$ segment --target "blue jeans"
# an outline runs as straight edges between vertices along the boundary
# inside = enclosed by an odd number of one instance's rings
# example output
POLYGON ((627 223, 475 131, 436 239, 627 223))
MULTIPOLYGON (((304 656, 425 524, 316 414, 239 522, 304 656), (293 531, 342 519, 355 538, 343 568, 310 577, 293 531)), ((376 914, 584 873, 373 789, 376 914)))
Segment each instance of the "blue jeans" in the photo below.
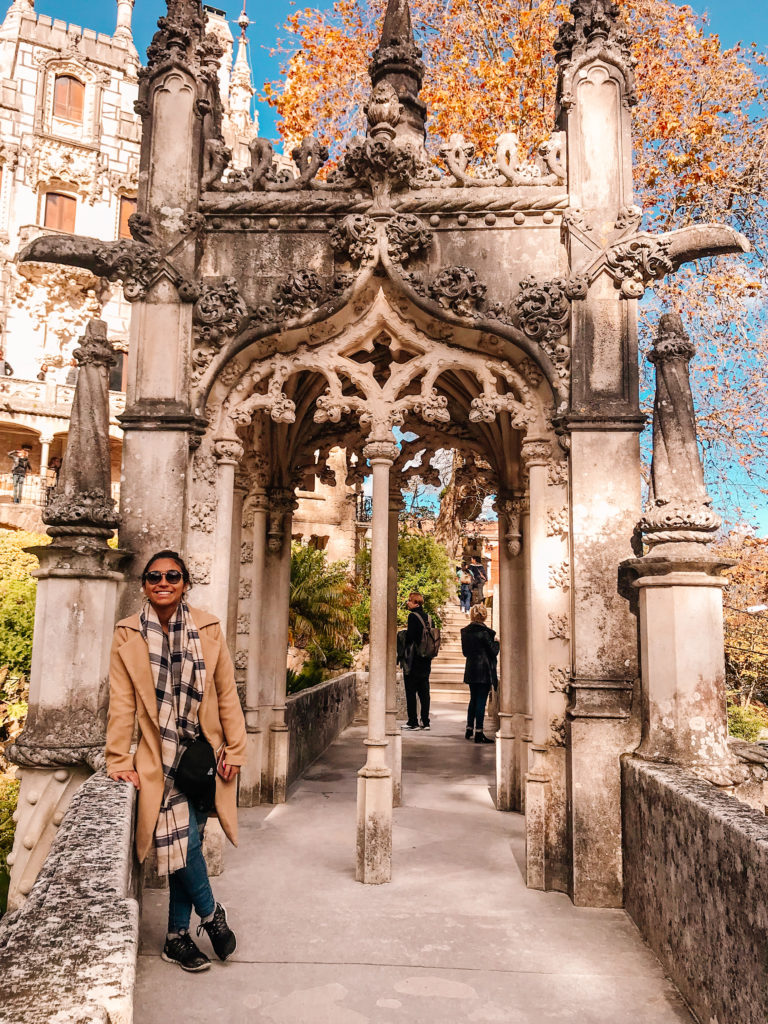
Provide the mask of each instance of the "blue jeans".
POLYGON ((471 595, 471 588, 470 584, 460 584, 460 602, 461 610, 468 613, 470 611, 471 595))
POLYGON ((202 851, 202 840, 207 817, 196 814, 190 803, 189 808, 189 821, 190 825, 186 866, 169 874, 169 906, 168 933, 176 933, 188 930, 193 906, 200 917, 207 917, 215 911, 215 904, 202 851))
POLYGON ((470 684, 470 697, 467 715, 467 729, 474 728, 477 732, 482 732, 485 710, 490 690, 490 686, 477 686, 470 684))

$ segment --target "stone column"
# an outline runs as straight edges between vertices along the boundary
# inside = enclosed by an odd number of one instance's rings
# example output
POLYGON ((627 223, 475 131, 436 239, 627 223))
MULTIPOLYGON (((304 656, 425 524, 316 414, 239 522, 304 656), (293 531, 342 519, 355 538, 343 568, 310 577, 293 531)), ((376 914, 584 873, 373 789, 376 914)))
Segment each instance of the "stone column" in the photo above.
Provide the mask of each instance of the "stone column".
POLYGON ((262 619, 272 625, 269 631, 264 631, 263 636, 271 670, 271 716, 269 728, 269 742, 267 791, 272 804, 285 802, 287 779, 289 732, 285 720, 286 677, 289 628, 288 621, 290 592, 291 536, 292 515, 297 505, 293 490, 284 488, 272 488, 269 492, 271 514, 267 546, 271 556, 271 571, 267 576, 269 604, 262 613, 262 619))
POLYGON ((546 499, 547 469, 551 450, 550 441, 529 437, 523 444, 521 453, 528 473, 530 510, 528 579, 529 589, 528 659, 532 705, 532 730, 531 759, 526 778, 526 859, 528 888, 542 889, 546 888, 546 843, 549 784, 546 756, 549 733, 548 716, 548 569, 546 547, 546 499))
POLYGON ((102 766, 108 693, 106 687, 118 585, 123 576, 114 570, 126 553, 110 549, 106 543, 119 523, 110 492, 108 373, 115 361, 103 321, 91 321, 74 355, 80 367, 71 413, 69 443, 55 497, 42 513, 53 543, 32 549, 39 560, 28 717, 23 733, 5 752, 20 769, 20 787, 15 843, 8 862, 12 865, 8 909, 17 908, 30 891, 74 793, 91 772, 102 766))
POLYGON ((53 435, 41 435, 40 440, 41 445, 40 468, 40 475, 43 482, 43 487, 45 484, 45 471, 48 465, 50 445, 53 440, 53 435))
POLYGON ((268 500, 264 487, 257 486, 252 493, 252 510, 253 520, 252 537, 253 551, 250 605, 251 610, 246 681, 245 714, 248 746, 247 750, 248 762, 240 774, 239 800, 240 806, 255 806, 261 802, 261 795, 264 730, 260 718, 260 684, 264 654, 262 609, 266 592, 266 557, 268 500))
POLYGON ((397 636, 397 610, 399 513, 403 506, 402 494, 398 491, 390 494, 389 503, 387 602, 387 649, 386 676, 387 684, 386 715, 387 755, 392 777, 393 807, 399 807, 402 801, 402 735, 397 720, 397 660, 396 656, 397 636))
POLYGON ((527 709, 527 613, 523 591, 522 525, 523 499, 500 493, 497 503, 499 518, 499 638, 500 642, 499 731, 497 738, 497 809, 521 811, 522 807, 522 784, 520 750, 523 732, 528 730, 522 715, 527 709))
POLYGON ((243 454, 243 447, 237 439, 229 438, 216 439, 214 446, 217 462, 217 471, 216 494, 217 498, 216 519, 216 540, 212 570, 211 609, 221 620, 222 632, 227 635, 229 607, 230 572, 232 552, 232 532, 233 524, 235 471, 243 454))
POLYGON ((388 762, 386 726, 388 603, 389 547, 389 478, 391 466, 399 454, 398 445, 388 441, 370 441, 363 450, 364 457, 370 462, 373 478, 373 503, 371 557, 371 608, 368 730, 366 764, 358 774, 357 811, 357 880, 365 883, 376 884, 390 881, 391 875, 392 829, 392 773, 388 762))

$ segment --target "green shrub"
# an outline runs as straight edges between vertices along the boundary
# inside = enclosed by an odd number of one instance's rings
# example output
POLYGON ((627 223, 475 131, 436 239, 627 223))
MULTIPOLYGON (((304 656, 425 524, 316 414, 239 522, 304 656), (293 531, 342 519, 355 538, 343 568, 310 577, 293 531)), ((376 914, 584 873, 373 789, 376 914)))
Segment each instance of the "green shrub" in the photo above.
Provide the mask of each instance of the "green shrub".
POLYGON ((291 569, 289 615, 289 625, 292 642, 295 646, 308 650, 317 661, 326 662, 328 651, 349 651, 356 635, 351 609, 356 597, 355 589, 349 577, 348 565, 344 562, 327 563, 325 551, 313 549, 299 543, 293 543, 291 551, 291 569))
POLYGON ((728 712, 728 727, 730 735, 754 743, 760 736, 763 730, 768 730, 768 715, 763 708, 752 706, 745 707, 733 701, 729 700, 727 708, 728 712))
POLYGON ((6 776, 0 776, 0 917, 5 912, 7 905, 7 900, 10 872, 7 860, 13 845, 15 830, 15 824, 13 817, 18 801, 19 782, 6 776))
POLYGON ((289 669, 286 670, 286 690, 287 694, 295 694, 318 684, 323 681, 324 675, 323 667, 314 661, 311 660, 306 662, 299 673, 289 669))
POLYGON ((0 582, 0 666, 7 666, 12 674, 28 675, 30 671, 34 622, 36 590, 36 580, 32 578, 25 579, 13 579, 0 582))

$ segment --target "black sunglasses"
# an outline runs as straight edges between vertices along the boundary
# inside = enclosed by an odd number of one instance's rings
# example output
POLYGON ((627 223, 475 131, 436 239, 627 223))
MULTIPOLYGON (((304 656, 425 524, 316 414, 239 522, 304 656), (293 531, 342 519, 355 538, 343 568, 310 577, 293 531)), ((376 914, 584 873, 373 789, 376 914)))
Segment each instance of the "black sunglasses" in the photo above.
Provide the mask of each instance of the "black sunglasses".
POLYGON ((159 583, 164 579, 171 584, 178 584, 182 579, 182 573, 178 570, 172 570, 164 572, 153 570, 147 572, 144 577, 145 582, 155 585, 159 583))

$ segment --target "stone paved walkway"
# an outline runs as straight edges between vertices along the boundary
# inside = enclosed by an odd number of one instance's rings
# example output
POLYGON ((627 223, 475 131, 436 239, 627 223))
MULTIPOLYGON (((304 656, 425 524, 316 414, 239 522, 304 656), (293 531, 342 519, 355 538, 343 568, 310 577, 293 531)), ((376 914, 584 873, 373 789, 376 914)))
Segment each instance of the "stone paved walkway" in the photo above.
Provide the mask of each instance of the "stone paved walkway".
POLYGON ((286 805, 240 811, 241 842, 237 851, 227 846, 224 874, 213 881, 216 897, 226 905, 240 944, 232 960, 192 976, 160 960, 168 896, 153 890, 145 894, 135 1014, 136 1024, 259 1024, 399 1024, 483 1022, 510 1024, 676 1024, 693 1020, 625 912, 574 908, 566 895, 528 891, 523 882, 523 818, 494 811, 488 786, 494 771, 494 749, 464 742, 461 709, 454 705, 436 705, 431 733, 404 734, 404 806, 395 812, 393 882, 383 886, 363 886, 354 880, 356 771, 364 761, 361 727, 350 727, 291 792, 286 805))

